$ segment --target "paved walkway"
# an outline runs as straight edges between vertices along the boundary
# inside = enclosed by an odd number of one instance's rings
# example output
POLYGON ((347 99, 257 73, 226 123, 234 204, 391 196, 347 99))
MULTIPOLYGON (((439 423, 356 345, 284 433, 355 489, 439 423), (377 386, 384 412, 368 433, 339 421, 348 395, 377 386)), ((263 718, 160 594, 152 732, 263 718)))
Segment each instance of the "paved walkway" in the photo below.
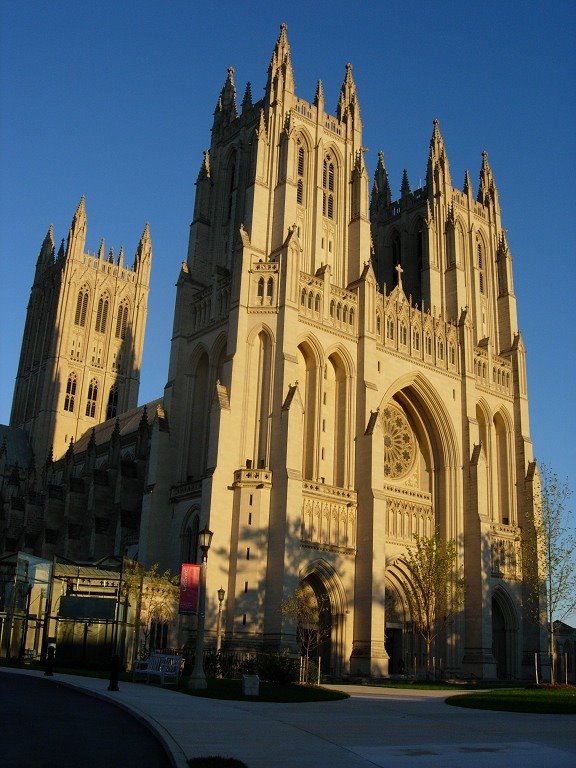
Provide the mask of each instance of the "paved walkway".
MULTIPOLYGON (((526 768, 564 768, 576 764, 576 717, 567 715, 543 715, 481 711, 448 706, 444 704, 445 693, 350 686, 343 687, 352 695, 350 699, 332 702, 292 704, 276 704, 254 701, 223 701, 189 696, 155 686, 120 682, 118 692, 108 692, 106 680, 59 674, 52 678, 118 704, 148 724, 171 750, 175 768, 186 768, 186 758, 213 755, 233 757, 243 760, 249 768, 445 768, 509 768, 512 764, 526 768)), ((14 674, 43 675, 36 671, 13 670, 14 674)))

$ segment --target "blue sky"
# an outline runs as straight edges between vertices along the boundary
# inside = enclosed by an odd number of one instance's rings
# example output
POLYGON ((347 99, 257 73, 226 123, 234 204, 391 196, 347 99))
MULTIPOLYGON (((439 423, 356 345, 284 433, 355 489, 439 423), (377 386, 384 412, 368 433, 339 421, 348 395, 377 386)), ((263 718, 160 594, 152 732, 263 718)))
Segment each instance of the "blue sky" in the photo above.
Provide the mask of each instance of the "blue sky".
POLYGON ((185 254, 194 196, 194 184, 204 149, 209 146, 212 114, 229 65, 234 67, 239 100, 249 79, 255 99, 260 97, 281 21, 287 23, 298 95, 312 101, 318 78, 323 80, 327 108, 334 112, 347 61, 351 61, 359 94, 367 165, 373 174, 379 149, 384 151, 394 193, 399 191, 404 167, 414 189, 424 177, 433 118, 438 117, 447 148, 453 183, 461 188, 467 168, 477 189, 482 150, 486 149, 495 176, 513 258, 520 327, 527 347, 532 436, 535 455, 576 487, 575 454, 575 197, 575 2, 416 2, 409 4, 359 1, 352 13, 350 2, 227 2, 78 1, 0 0, 0 277, 2 288, 3 327, 0 378, 0 422, 8 422, 26 307, 37 254, 50 222, 58 241, 64 237, 81 194, 86 195, 89 251, 96 251, 103 236, 116 253, 123 243, 131 261, 146 220, 150 222, 154 251, 151 299, 139 401, 144 402, 162 394, 167 371, 175 282, 185 254))

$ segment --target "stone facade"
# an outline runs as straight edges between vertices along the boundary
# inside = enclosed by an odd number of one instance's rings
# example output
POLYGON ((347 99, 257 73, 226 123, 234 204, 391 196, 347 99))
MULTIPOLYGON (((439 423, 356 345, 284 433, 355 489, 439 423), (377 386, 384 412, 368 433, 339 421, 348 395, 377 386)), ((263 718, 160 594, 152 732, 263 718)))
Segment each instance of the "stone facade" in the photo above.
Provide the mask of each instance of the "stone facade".
POLYGON ((87 225, 85 202, 83 196, 73 217, 66 242, 55 255, 53 228, 49 228, 39 254, 28 309, 11 415, 10 425, 24 429, 29 436, 37 462, 43 463, 50 455, 55 459, 61 458, 72 443, 93 426, 136 407, 147 313, 147 303, 152 251, 148 224, 140 240, 132 267, 125 266, 123 248, 115 261, 112 249, 106 254, 103 239, 97 255, 85 252, 87 225))
POLYGON ((393 199, 382 153, 379 158, 370 197, 359 103, 351 66, 347 65, 335 115, 327 111, 321 81, 312 103, 296 96, 287 31, 283 25, 271 60, 263 99, 254 103, 249 84, 238 108, 233 69, 229 70, 215 109, 211 140, 200 167, 188 251, 178 277, 168 383, 151 425, 142 484, 137 554, 141 562, 178 570, 182 562, 199 562, 198 531, 207 525, 215 532, 207 566, 207 637, 215 635, 218 586, 226 589, 223 648, 296 647, 295 629, 281 611, 281 604, 301 583, 318 599, 322 665, 327 673, 378 678, 423 664, 422 648, 412 631, 402 556, 415 535, 439 534, 458 543, 458 566, 466 580, 465 604, 433 652, 446 673, 484 678, 529 676, 534 649, 546 647, 536 612, 528 610, 527 540, 538 485, 529 432, 525 350, 518 328, 511 259, 492 170, 484 152, 477 195, 467 173, 462 190, 452 187, 448 158, 438 122, 434 120, 425 185, 413 191, 405 174, 399 200, 393 199))

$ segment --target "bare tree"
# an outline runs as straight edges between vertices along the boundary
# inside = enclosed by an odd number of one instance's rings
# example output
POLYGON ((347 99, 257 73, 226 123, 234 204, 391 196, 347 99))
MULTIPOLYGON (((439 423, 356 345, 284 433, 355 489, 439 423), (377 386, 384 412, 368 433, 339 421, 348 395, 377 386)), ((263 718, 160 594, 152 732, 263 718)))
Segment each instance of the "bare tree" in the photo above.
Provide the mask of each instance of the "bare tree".
POLYGON ((427 537, 414 536, 414 545, 409 545, 403 559, 409 577, 404 585, 406 597, 415 631, 424 639, 426 653, 426 670, 429 675, 432 646, 438 635, 447 625, 452 616, 459 610, 463 603, 464 593, 464 581, 457 568, 457 549, 455 540, 443 540, 437 531, 433 536, 427 537))
POLYGON ((534 518, 534 534, 533 545, 535 557, 527 566, 528 574, 536 594, 543 595, 546 607, 551 667, 551 681, 555 683, 554 634, 554 622, 564 620, 568 615, 576 610, 576 529, 573 509, 568 507, 572 491, 566 480, 562 480, 546 465, 540 466, 541 492, 536 498, 534 518))
POLYGON ((282 614, 288 617, 296 626, 299 641, 304 660, 303 668, 300 682, 306 681, 308 677, 309 659, 313 650, 318 648, 325 637, 327 630, 321 626, 320 617, 326 606, 325 598, 317 596, 311 586, 306 583, 301 583, 292 595, 283 602, 281 608, 282 614))

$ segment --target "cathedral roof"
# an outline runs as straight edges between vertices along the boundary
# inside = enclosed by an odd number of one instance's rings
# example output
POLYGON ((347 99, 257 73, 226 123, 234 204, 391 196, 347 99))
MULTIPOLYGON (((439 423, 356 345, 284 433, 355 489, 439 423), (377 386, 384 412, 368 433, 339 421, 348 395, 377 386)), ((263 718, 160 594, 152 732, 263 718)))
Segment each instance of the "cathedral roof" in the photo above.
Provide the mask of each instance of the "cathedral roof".
POLYGON ((119 433, 121 438, 137 432, 145 409, 150 424, 156 417, 156 407, 162 404, 162 398, 159 398, 137 407, 99 424, 83 433, 83 434, 74 444, 74 452, 76 455, 86 450, 93 434, 97 446, 103 445, 109 442, 118 422, 119 426, 119 433))
POLYGON ((0 451, 5 445, 6 455, 6 464, 10 466, 18 465, 22 468, 27 468, 32 460, 33 453, 27 433, 22 428, 5 425, 0 425, 0 451))

